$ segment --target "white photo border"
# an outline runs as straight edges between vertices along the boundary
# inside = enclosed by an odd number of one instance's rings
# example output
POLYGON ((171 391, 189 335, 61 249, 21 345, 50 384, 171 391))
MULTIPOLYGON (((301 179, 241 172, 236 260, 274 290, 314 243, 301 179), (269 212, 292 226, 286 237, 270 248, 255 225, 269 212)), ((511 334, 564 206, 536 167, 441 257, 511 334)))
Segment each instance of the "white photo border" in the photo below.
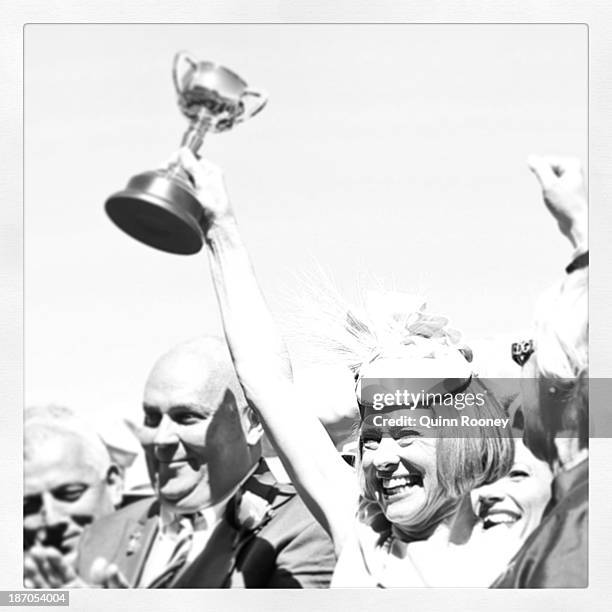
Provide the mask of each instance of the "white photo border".
MULTIPOLYGON (((4 511, 0 517, 0 540, 4 545, 0 563, 1 589, 20 590, 22 583, 22 484, 21 480, 23 385, 23 124, 23 34, 26 23, 155 23, 189 24, 206 23, 398 23, 415 24, 559 23, 584 24, 589 33, 589 174, 591 242, 594 250, 590 288, 591 348, 591 376, 600 378, 612 376, 612 287, 606 263, 612 261, 612 206, 608 205, 612 194, 612 57, 612 7, 597 1, 543 3, 533 0, 520 3, 481 0, 468 3, 414 1, 409 3, 387 2, 339 2, 332 5, 323 0, 279 2, 131 2, 129 6, 116 0, 84 3, 72 0, 56 3, 7 1, 4 6, 0 51, 4 84, 0 106, 3 170, 0 186, 2 194, 1 257, 2 300, 0 377, 4 401, 0 416, 2 449, 0 468, 5 484, 3 491, 4 511)), ((454 609, 485 610, 511 610, 572 609, 607 610, 612 592, 612 529, 610 495, 612 488, 612 439, 591 440, 590 489, 589 588, 574 590, 541 590, 431 589, 294 591, 186 590, 177 597, 172 591, 72 591, 70 606, 76 610, 106 610, 110 607, 137 611, 185 609, 238 610, 249 609, 336 610, 340 608, 359 610, 387 606, 399 609, 436 610, 450 604, 454 609)))

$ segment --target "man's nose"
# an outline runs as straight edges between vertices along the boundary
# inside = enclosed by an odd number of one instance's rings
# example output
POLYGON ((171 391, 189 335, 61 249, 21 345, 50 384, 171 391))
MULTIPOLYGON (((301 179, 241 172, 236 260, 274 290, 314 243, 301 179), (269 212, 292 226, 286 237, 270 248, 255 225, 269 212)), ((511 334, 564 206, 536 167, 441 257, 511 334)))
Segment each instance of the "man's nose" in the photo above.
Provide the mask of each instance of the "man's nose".
POLYGON ((50 493, 44 493, 42 497, 42 521, 45 527, 59 526, 59 525, 68 523, 68 518, 65 512, 62 510, 61 505, 50 493))
POLYGON ((166 415, 163 415, 156 432, 153 441, 154 445, 158 447, 165 447, 178 444, 179 440, 178 434, 176 430, 176 426, 172 419, 166 415))
POLYGON ((373 459, 373 463, 376 469, 381 472, 391 472, 395 470, 400 463, 400 459, 398 453, 397 443, 393 439, 385 437, 381 439, 377 448, 374 453, 373 459))

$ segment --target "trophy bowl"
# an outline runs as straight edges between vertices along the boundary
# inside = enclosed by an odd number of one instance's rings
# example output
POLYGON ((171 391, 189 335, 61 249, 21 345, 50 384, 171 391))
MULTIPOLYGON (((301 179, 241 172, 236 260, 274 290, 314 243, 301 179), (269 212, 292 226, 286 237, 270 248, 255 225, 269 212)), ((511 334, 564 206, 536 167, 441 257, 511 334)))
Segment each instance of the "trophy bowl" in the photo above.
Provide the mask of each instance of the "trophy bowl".
MULTIPOLYGON (((196 253, 201 250, 204 240, 203 224, 205 220, 203 209, 197 198, 192 182, 178 162, 173 162, 168 168, 145 172, 131 177, 125 189, 110 196, 105 204, 105 210, 112 221, 126 233, 135 239, 154 248, 171 253, 187 255, 196 253)), ((267 102, 267 96, 263 92, 250 89, 245 81, 232 71, 218 64, 206 61, 197 61, 185 52, 179 52, 174 58, 173 79, 178 98, 179 107, 190 123, 181 143, 198 156, 206 134, 226 131, 252 117, 262 110, 267 102)))

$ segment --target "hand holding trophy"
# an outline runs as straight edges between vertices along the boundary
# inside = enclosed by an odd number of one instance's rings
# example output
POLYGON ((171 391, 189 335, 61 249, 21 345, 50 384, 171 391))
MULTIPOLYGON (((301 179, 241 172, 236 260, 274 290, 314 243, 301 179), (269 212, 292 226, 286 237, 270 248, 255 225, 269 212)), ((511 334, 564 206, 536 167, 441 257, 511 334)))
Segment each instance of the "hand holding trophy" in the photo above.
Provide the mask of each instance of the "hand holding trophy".
MULTIPOLYGON (((134 238, 157 249, 178 254, 195 254, 202 248, 204 236, 201 225, 204 220, 204 212, 196 196, 188 176, 177 160, 166 169, 150 171, 133 176, 124 190, 114 194, 106 201, 105 209, 112 221, 121 229, 134 238)), ((187 147, 197 156, 207 132, 224 132, 255 115, 263 109, 268 99, 264 93, 251 89, 243 79, 225 67, 206 61, 199 62, 183 51, 174 57, 173 78, 181 111, 191 121, 180 146, 187 147)))

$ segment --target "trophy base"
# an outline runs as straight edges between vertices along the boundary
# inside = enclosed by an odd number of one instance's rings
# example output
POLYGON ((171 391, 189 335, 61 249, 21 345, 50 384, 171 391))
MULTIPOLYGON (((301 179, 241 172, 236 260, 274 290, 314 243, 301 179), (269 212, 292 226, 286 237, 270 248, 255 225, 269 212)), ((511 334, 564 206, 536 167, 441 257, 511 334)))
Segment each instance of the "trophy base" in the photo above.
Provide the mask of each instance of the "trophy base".
POLYGON ((202 249, 204 236, 200 224, 204 214, 202 207, 187 183, 175 177, 169 177, 166 171, 152 171, 136 175, 130 179, 126 189, 112 195, 105 203, 105 210, 112 221, 122 230, 135 239, 154 248, 167 252, 185 255, 195 254, 202 249))

